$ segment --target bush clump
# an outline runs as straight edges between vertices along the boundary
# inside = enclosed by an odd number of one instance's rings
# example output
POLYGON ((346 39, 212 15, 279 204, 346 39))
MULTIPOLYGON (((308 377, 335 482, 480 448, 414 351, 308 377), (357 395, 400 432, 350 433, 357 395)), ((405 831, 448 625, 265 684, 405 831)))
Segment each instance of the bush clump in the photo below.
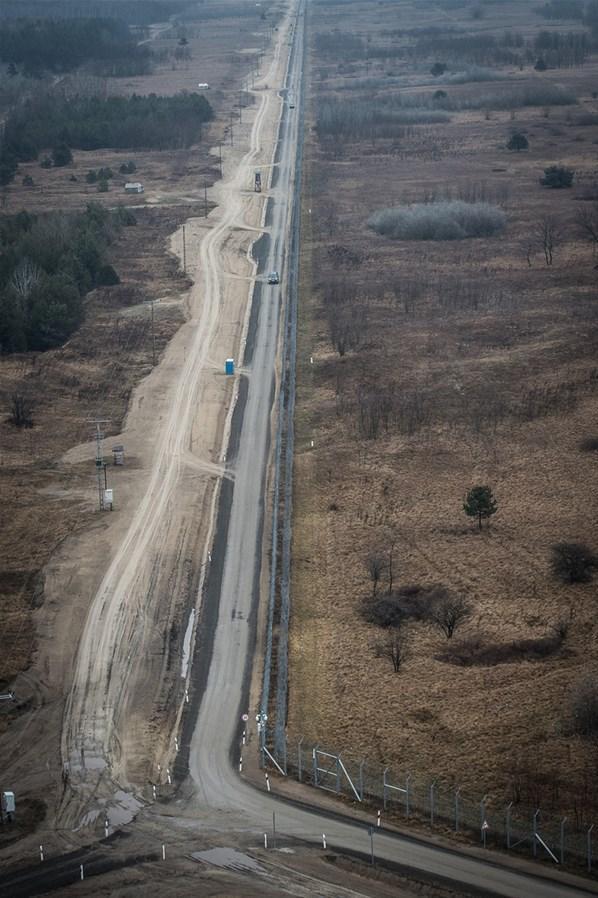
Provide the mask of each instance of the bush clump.
POLYGON ((594 569, 598 566, 598 558, 585 544, 564 542, 552 546, 551 566, 553 573, 558 579, 565 583, 582 583, 591 581, 594 569))
POLYGON ((573 731, 582 736, 593 738, 598 737, 598 680, 594 677, 588 677, 577 684, 571 693, 571 711, 573 731))
POLYGON ((470 238, 488 237, 502 231, 506 223, 506 214, 499 208, 487 203, 468 203, 458 200, 441 202, 422 203, 378 210, 368 219, 368 226, 377 233, 392 239, 407 240, 456 240, 470 238))
POLYGON ((486 642, 482 636, 476 636, 465 639, 451 645, 434 657, 438 660, 450 664, 466 667, 479 666, 494 666, 500 664, 524 661, 538 661, 548 658, 560 649, 567 633, 555 631, 541 637, 514 640, 506 643, 486 642))
POLYGON ((363 619, 384 628, 400 626, 405 620, 422 621, 429 621, 433 619, 436 610, 445 600, 450 595, 444 586, 437 586, 405 585, 388 594, 376 596, 364 600, 362 605, 361 612, 363 619))
POLYGON ((570 188, 573 182, 574 174, 573 170, 560 166, 549 166, 544 171, 544 175, 540 179, 541 185, 547 187, 555 189, 570 188))

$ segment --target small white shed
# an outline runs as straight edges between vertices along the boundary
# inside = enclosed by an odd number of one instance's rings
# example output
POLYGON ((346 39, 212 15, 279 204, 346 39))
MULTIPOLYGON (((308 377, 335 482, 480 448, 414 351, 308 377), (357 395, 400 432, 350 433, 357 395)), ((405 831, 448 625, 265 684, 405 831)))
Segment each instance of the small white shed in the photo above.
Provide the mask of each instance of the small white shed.
POLYGON ((135 193, 136 194, 140 194, 144 192, 144 186, 139 182, 127 182, 125 185, 125 192, 131 194, 135 193))

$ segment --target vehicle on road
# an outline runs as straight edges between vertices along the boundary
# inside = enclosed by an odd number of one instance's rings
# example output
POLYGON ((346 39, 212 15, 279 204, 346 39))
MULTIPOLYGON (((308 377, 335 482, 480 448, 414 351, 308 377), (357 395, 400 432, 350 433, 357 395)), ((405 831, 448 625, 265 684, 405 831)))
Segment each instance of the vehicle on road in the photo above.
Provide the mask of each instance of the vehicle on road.
POLYGON ((198 88, 201 90, 208 90, 209 88, 209 83, 205 82, 202 82, 198 83, 198 88))
POLYGON ((280 276, 278 271, 273 271, 268 274, 267 283, 273 285, 280 283, 280 276))

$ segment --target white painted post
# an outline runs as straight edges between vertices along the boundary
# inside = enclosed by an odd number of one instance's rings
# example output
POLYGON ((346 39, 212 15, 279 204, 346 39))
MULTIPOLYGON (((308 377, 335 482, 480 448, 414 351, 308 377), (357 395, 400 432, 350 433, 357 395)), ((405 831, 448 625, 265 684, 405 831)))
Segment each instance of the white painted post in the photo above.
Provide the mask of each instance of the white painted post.
POLYGON ((244 730, 242 734, 242 745, 245 746, 246 742, 246 731, 244 730))
POLYGON ((377 827, 380 827, 381 825, 381 812, 379 809, 377 812, 377 827))
POLYGON ((326 850, 327 844, 326 840, 326 836, 323 832, 322 837, 322 839, 323 849, 326 850))
POLYGON ((270 782, 268 774, 266 772, 265 776, 267 791, 270 792, 271 790, 270 782))
POLYGON ((239 761, 239 772, 242 772, 242 756, 239 761))
POLYGON ((109 820, 106 818, 104 822, 105 839, 106 838, 107 838, 109 834, 109 820))
POLYGON ((156 800, 157 794, 157 792, 155 784, 152 784, 152 787, 153 799, 156 800))
POLYGON ((267 833, 264 833, 264 848, 267 849, 268 847, 267 833))
POLYGON ((165 860, 166 854, 165 849, 165 845, 163 842, 162 847, 162 860, 165 860))
POLYGON ((185 689, 185 699, 186 703, 189 703, 189 698, 188 689, 185 689))
POLYGON ((171 769, 167 768, 167 780, 169 785, 173 784, 172 783, 171 775, 170 770, 171 769))
POLYGON ((80 878, 82 882, 84 879, 84 867, 82 863, 80 866, 80 878))
POLYGON ((43 862, 44 860, 43 844, 39 846, 40 856, 40 861, 43 862))
POLYGON ((177 752, 179 751, 179 746, 178 739, 175 735, 174 740, 176 753, 177 752))

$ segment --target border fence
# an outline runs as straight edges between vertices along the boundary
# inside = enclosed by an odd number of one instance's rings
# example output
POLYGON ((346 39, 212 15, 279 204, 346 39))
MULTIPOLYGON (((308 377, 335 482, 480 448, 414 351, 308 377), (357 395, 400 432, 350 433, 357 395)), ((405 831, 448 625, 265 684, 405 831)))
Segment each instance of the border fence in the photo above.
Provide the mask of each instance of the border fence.
POLYGON ((439 781, 427 781, 407 773, 399 774, 389 768, 365 759, 356 759, 347 754, 342 755, 317 744, 308 744, 303 738, 290 742, 286 739, 282 752, 273 746, 266 733, 260 751, 262 767, 271 766, 284 776, 291 776, 301 782, 378 811, 378 826, 385 815, 394 822, 407 821, 427 825, 439 832, 450 831, 486 847, 495 847, 545 860, 556 865, 583 866, 588 872, 597 874, 598 868, 593 856, 594 826, 582 820, 545 812, 541 809, 512 802, 505 804, 486 796, 477 798, 439 781))

